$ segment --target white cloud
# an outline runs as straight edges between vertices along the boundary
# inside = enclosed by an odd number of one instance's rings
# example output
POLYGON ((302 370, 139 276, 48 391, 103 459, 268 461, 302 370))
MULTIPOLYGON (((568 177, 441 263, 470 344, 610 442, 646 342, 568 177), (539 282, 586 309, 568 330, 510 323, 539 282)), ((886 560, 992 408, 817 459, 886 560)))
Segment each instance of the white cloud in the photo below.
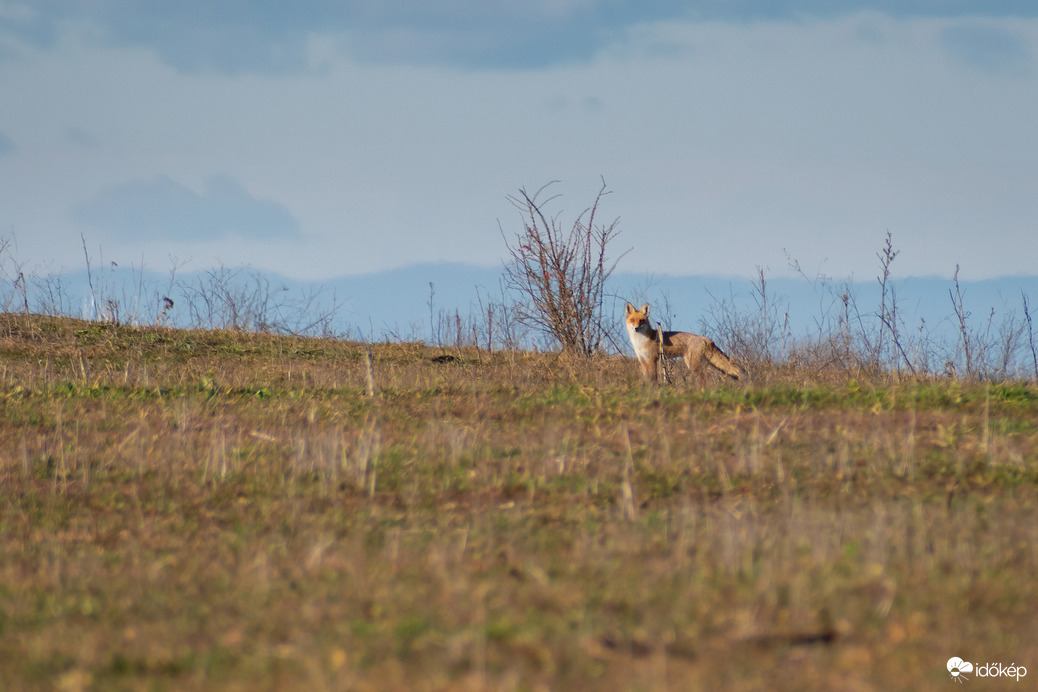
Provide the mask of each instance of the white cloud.
POLYGON ((15 151, 15 146, 12 140, 1 132, 0 133, 0 157, 11 154, 15 151))
POLYGON ((0 31, 43 45, 52 45, 64 21, 87 21, 98 28, 98 39, 114 46, 146 48, 177 69, 188 73, 271 74, 306 70, 306 44, 315 37, 337 36, 349 57, 377 64, 435 64, 466 68, 534 68, 588 61, 628 30, 649 21, 716 21, 741 25, 769 21, 826 21, 868 11, 904 18, 979 16, 998 18, 1038 16, 1038 6, 1028 0, 989 0, 982 5, 968 1, 935 3, 930 0, 858 0, 836 3, 826 0, 697 0, 441 0, 346 0, 285 3, 244 0, 181 0, 175 3, 142 3, 135 0, 104 0, 86 3, 63 0, 37 0, 33 3, 7 2, 0 6, 0 31))
POLYGON ((183 243, 218 240, 233 236, 241 240, 267 241, 300 236, 295 218, 281 205, 270 201, 255 199, 236 182, 225 176, 216 176, 208 180, 202 192, 196 192, 165 176, 159 176, 148 180, 137 180, 108 187, 76 208, 77 220, 119 241, 170 240, 183 243))
POLYGON ((940 37, 942 47, 954 58, 969 66, 994 75, 1025 76, 1031 74, 1032 58, 1026 40, 1016 33, 1003 27, 989 23, 970 22, 968 23, 957 23, 943 30, 940 37))

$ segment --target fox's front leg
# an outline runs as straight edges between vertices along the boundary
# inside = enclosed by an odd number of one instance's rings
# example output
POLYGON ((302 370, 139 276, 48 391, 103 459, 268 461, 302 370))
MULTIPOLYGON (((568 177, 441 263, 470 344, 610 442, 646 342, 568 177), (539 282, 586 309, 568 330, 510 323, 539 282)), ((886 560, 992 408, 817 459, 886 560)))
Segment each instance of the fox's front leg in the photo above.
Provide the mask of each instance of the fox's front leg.
POLYGON ((651 358, 639 359, 642 369, 644 378, 653 382, 653 383, 657 382, 658 374, 658 358, 653 357, 651 358))

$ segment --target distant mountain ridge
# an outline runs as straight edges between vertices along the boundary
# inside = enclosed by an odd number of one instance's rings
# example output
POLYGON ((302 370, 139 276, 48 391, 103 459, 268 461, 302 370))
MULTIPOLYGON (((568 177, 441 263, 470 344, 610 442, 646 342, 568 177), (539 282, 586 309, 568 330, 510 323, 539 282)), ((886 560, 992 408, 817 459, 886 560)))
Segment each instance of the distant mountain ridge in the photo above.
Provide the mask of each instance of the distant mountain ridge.
MULTIPOLYGON (((184 303, 217 280, 243 300, 258 289, 301 309, 335 311, 329 324, 333 333, 358 338, 428 340, 444 318, 456 315, 465 320, 484 311, 488 304, 509 301, 502 268, 453 263, 430 263, 321 281, 298 280, 247 267, 218 269, 176 275, 171 285, 169 274, 112 267, 92 274, 93 291, 84 270, 30 281, 30 306, 37 311, 60 285, 63 310, 57 310, 52 297, 50 310, 88 319, 102 316, 109 302, 120 308, 123 321, 153 322, 167 292, 174 303, 171 324, 188 324, 184 303)), ((741 277, 676 276, 617 271, 607 285, 605 308, 620 320, 625 301, 652 304, 654 318, 673 328, 699 330, 710 324, 711 312, 729 308, 750 312, 759 311, 762 301, 759 282, 741 277)), ((844 293, 860 315, 876 315, 881 302, 878 280, 848 281, 765 276, 766 303, 797 337, 816 333, 824 319, 837 319, 844 293)), ((950 292, 954 290, 954 281, 942 277, 891 277, 886 301, 894 298, 904 330, 958 328, 950 292)), ((959 287, 970 326, 980 329, 987 321, 1022 315, 1022 295, 1038 300, 1038 276, 1017 276, 978 281, 961 281, 959 287)))

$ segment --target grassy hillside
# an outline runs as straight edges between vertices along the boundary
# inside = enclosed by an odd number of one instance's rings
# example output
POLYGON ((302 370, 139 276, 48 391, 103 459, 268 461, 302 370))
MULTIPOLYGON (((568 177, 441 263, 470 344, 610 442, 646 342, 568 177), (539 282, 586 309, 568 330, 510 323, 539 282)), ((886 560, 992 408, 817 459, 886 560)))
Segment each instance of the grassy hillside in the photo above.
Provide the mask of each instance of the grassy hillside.
POLYGON ((635 365, 619 357, 577 364, 550 354, 444 350, 409 344, 373 345, 375 398, 369 397, 366 350, 361 344, 277 336, 124 327, 0 314, 0 678, 9 689, 682 689, 927 689, 948 683, 948 658, 1038 667, 1038 580, 1038 387, 1027 383, 965 384, 955 380, 872 382, 855 373, 757 372, 754 385, 649 387, 638 381, 635 365))

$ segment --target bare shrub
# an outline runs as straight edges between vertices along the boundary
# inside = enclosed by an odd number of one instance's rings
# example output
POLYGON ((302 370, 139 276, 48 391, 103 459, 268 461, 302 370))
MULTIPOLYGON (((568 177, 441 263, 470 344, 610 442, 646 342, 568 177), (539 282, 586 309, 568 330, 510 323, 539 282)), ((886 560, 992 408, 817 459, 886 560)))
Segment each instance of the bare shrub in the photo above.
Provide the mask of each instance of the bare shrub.
POLYGON ((15 259, 11 250, 11 241, 5 238, 0 238, 0 291, 0 307, 4 313, 13 309, 23 309, 27 317, 29 312, 26 280, 21 263, 15 259))
POLYGON ((318 336, 333 336, 334 322, 339 307, 334 295, 329 306, 321 289, 312 289, 300 296, 292 296, 287 286, 273 286, 270 279, 258 272, 240 268, 234 269, 221 266, 189 281, 178 282, 193 327, 201 328, 318 336))
POLYGON ((880 368, 887 364, 900 374, 902 361, 913 376, 917 374, 917 370, 906 349, 906 343, 898 310, 896 289, 890 282, 892 264, 899 252, 893 248, 891 231, 887 231, 883 249, 877 256, 881 265, 881 273, 877 278, 880 288, 880 308, 877 314, 881 327, 877 333, 876 348, 874 356, 874 367, 880 368), (889 335, 891 345, 888 351, 884 349, 884 331, 889 335))
POLYGON ((84 317, 91 320, 116 324, 120 323, 121 304, 116 295, 114 285, 114 272, 118 265, 113 260, 106 268, 104 258, 103 249, 99 249, 100 267, 95 273, 85 236, 81 235, 81 239, 86 269, 89 292, 89 307, 84 306, 84 317))
POLYGON ((73 302, 70 296, 67 280, 61 274, 53 274, 39 275, 33 274, 30 279, 34 289, 33 294, 33 302, 35 313, 51 316, 65 316, 71 314, 73 302))
POLYGON ((617 219, 608 224, 596 225, 599 206, 607 191, 604 181, 591 206, 578 216, 568 231, 564 229, 557 214, 551 215, 546 209, 559 195, 541 199, 544 191, 554 183, 548 183, 531 195, 524 189, 507 199, 519 210, 524 229, 511 240, 501 230, 511 261, 504 267, 505 283, 517 298, 514 307, 517 320, 558 342, 564 351, 587 356, 602 350, 610 331, 605 324, 603 306, 605 284, 622 255, 613 262, 607 256, 608 245, 618 234, 617 219))
POLYGON ((700 324, 703 330, 728 347, 737 359, 752 370, 787 358, 792 341, 789 325, 788 304, 769 293, 766 267, 757 266, 757 279, 753 282, 750 293, 755 309, 741 311, 734 296, 719 298, 711 294, 712 303, 700 324))
POLYGON ((516 319, 515 312, 508 308, 506 296, 507 292, 503 279, 499 285, 499 295, 496 299, 488 291, 484 294, 477 286, 477 322, 473 323, 474 345, 484 344, 487 351, 491 351, 497 348, 508 350, 518 350, 524 341, 523 329, 516 319))
POLYGON ((963 306, 963 296, 958 279, 959 265, 956 266, 953 276, 954 290, 949 289, 949 295, 951 299, 959 332, 960 342, 965 363, 966 377, 973 379, 977 374, 974 364, 973 355, 975 340, 968 327, 968 320, 971 314, 963 306))
MULTIPOLYGON (((982 327, 971 328, 969 321, 973 314, 964 307, 963 300, 964 294, 957 279, 958 265, 954 278, 954 288, 949 290, 958 329, 958 341, 949 361, 952 367, 965 363, 965 378, 973 380, 1002 380, 1020 376, 1025 372, 1024 333, 1030 329, 1028 308, 1025 302, 1023 319, 1004 305, 1001 310, 992 305, 982 327)), ((1033 347, 1033 338, 1029 333, 1028 345, 1033 347)), ((1033 349, 1028 351, 1033 357, 1033 349)))
POLYGON ((1027 341, 1033 365, 1034 378, 1038 380, 1038 349, 1036 347, 1033 329, 1032 319, 1029 307, 1028 295, 1022 291, 1021 294, 1023 306, 1023 311, 1026 324, 1027 336, 1027 341))

